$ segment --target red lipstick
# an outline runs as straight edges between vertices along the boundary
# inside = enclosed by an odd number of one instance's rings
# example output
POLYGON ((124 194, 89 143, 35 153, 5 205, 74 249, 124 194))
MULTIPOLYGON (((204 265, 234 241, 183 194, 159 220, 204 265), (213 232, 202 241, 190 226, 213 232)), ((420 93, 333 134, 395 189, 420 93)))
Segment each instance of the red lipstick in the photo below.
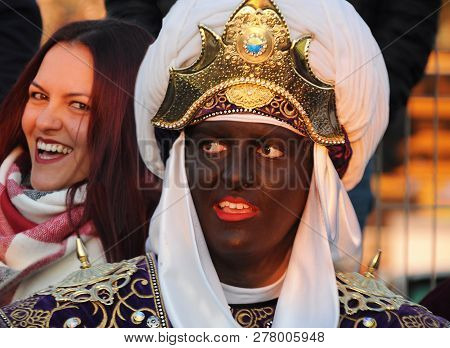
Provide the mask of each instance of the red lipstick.
POLYGON ((231 222, 235 222, 250 219, 256 216, 260 209, 243 198, 239 197, 226 196, 213 206, 218 218, 223 221, 231 222))

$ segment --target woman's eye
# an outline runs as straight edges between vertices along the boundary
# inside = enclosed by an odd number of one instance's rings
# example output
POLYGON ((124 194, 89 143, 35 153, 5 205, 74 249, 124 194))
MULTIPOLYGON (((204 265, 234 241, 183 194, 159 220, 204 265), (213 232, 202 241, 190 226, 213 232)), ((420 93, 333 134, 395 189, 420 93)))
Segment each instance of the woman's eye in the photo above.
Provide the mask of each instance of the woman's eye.
POLYGON ((79 110, 86 111, 88 111, 89 110, 89 106, 86 104, 79 102, 73 102, 72 101, 71 106, 79 110))
POLYGON ((39 100, 45 100, 49 98, 44 94, 40 92, 31 92, 30 95, 32 99, 39 100))
POLYGON ((219 142, 212 141, 214 142, 209 142, 203 145, 202 148, 203 151, 209 154, 216 154, 227 150, 227 147, 219 142))
POLYGON ((285 154, 284 153, 273 146, 269 145, 265 145, 257 150, 257 151, 262 157, 269 158, 278 158, 283 156, 285 154))

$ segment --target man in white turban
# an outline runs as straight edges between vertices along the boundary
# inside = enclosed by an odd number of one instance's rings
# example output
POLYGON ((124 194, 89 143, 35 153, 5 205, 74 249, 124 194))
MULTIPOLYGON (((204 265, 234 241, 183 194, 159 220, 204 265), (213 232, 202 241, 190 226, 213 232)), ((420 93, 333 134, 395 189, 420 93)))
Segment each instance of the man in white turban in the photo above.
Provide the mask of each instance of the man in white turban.
MULTIPOLYGON (((166 17, 159 37, 149 49, 139 72, 135 103, 137 131, 141 155, 150 170, 165 180, 161 200, 149 227, 148 256, 112 265, 107 269, 87 268, 35 298, 33 310, 51 310, 46 326, 199 327, 406 327, 410 316, 420 317, 424 326, 445 326, 450 324, 390 291, 369 272, 365 276, 358 274, 361 244, 359 225, 346 191, 357 184, 387 125, 389 88, 386 70, 380 51, 367 27, 351 6, 342 0, 269 0, 179 0, 166 17), (175 139, 166 160, 168 138, 175 139), (165 131, 156 136, 154 127, 165 131)), ((11 327, 20 324, 9 319, 20 304, 15 304, 0 311, 11 327)))

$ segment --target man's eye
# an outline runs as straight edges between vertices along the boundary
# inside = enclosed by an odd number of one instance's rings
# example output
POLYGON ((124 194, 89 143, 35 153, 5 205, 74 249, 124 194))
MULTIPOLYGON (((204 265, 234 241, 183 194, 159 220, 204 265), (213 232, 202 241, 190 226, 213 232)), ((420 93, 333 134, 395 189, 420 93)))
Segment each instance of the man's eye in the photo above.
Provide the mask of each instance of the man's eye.
POLYGON ((285 154, 284 153, 273 146, 269 145, 265 145, 257 150, 257 154, 258 152, 262 157, 269 158, 278 158, 283 156, 285 154))
POLYGON ((89 110, 89 106, 83 103, 79 102, 73 102, 72 101, 71 106, 75 108, 83 111, 87 111, 89 110))
POLYGON ((44 94, 40 92, 31 92, 30 95, 32 99, 39 100, 45 100, 49 98, 44 94))
POLYGON ((207 153, 210 154, 216 154, 227 150, 227 147, 219 142, 208 142, 202 146, 202 150, 207 153))

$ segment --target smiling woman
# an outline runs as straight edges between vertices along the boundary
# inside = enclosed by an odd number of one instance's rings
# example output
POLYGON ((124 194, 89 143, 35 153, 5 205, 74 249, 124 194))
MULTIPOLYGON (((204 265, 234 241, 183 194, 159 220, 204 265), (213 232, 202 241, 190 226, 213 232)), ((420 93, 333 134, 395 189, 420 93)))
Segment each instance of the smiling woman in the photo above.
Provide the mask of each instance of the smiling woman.
POLYGON ((22 298, 62 279, 68 273, 80 267, 75 253, 77 234, 81 237, 94 264, 136 256, 142 253, 150 214, 159 195, 157 181, 138 158, 133 111, 133 90, 138 68, 151 39, 145 31, 136 26, 112 20, 73 23, 57 31, 42 47, 24 71, 2 106, 0 113, 0 266, 0 304, 22 298))
POLYGON ((90 97, 94 79, 94 64, 92 55, 87 47, 81 44, 62 44, 53 47, 46 55, 35 78, 29 87, 29 98, 22 117, 22 128, 25 135, 30 153, 31 164, 31 186, 35 189, 41 191, 54 191, 69 187, 86 179, 89 173, 90 159, 88 148, 88 129, 90 118, 90 97))

